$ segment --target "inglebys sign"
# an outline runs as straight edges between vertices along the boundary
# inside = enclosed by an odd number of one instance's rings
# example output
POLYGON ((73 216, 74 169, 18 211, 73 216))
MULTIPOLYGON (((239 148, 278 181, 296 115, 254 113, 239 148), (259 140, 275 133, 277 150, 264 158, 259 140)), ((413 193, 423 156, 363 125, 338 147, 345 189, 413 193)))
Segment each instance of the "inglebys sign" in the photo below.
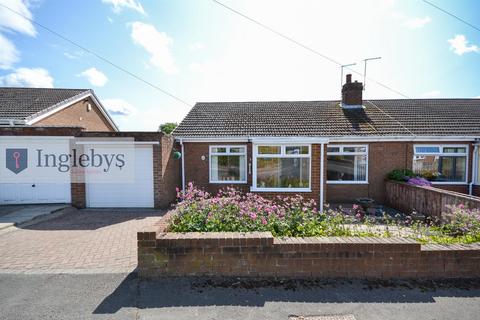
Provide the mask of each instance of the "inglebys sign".
POLYGON ((95 143, 89 144, 81 143, 77 144, 75 140, 33 139, 0 139, 0 180, 7 183, 36 182, 74 182, 103 183, 128 182, 134 180, 135 156, 135 148, 133 143, 126 142, 121 144, 95 143))
POLYGON ((40 168, 43 167, 53 167, 57 168, 59 172, 66 172, 73 168, 79 167, 84 168, 90 167, 97 168, 101 168, 105 172, 109 172, 112 166, 122 169, 125 165, 125 153, 98 153, 93 149, 89 149, 89 152, 85 153, 78 152, 77 149, 72 149, 72 153, 68 154, 64 153, 60 154, 51 153, 45 153, 43 149, 36 149, 36 167, 40 168))

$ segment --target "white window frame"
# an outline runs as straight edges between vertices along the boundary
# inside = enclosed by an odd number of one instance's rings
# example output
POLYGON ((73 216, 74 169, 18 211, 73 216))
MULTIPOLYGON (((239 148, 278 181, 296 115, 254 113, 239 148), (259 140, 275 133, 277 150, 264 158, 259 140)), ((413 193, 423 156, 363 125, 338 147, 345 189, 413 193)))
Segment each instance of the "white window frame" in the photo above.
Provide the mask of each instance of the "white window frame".
POLYGON ((469 170, 469 150, 470 146, 467 144, 413 144, 413 149, 412 170, 413 168, 413 163, 415 156, 428 155, 451 156, 458 156, 456 157, 464 156, 466 157, 465 174, 465 181, 430 181, 434 185, 464 185, 468 184, 469 170), (436 147, 440 148, 440 152, 429 152, 417 153, 416 150, 417 147, 436 147), (443 150, 445 148, 465 148, 466 152, 464 153, 444 153, 443 150))
POLYGON ((260 144, 252 144, 253 156, 253 167, 252 182, 251 191, 258 192, 311 192, 312 172, 311 173, 312 163, 312 149, 311 144, 283 143, 264 143, 260 144), (281 188, 267 188, 257 187, 257 158, 309 158, 309 184, 307 188, 289 188, 285 187, 281 188), (263 146, 280 146, 281 150, 280 154, 258 154, 258 148, 263 146), (285 154, 286 147, 292 147, 290 146, 301 147, 308 147, 308 154, 285 154))
MULTIPOLYGON (((333 180, 327 180, 326 183, 329 184, 369 184, 369 146, 367 145, 349 144, 332 144, 327 146, 327 160, 329 155, 348 155, 352 156, 361 155, 366 155, 366 165, 365 180, 361 181, 355 181, 349 180, 345 181, 333 180), (345 152, 343 148, 348 148, 353 147, 357 148, 358 147, 365 148, 365 152, 345 152), (335 146, 341 149, 337 152, 328 152, 328 148, 334 148, 335 146)), ((326 162, 327 170, 328 172, 328 159, 326 162)))
POLYGON ((248 158, 247 157, 247 145, 209 145, 209 183, 214 184, 243 184, 247 183, 248 178, 247 163, 248 158), (233 180, 229 181, 225 180, 212 180, 212 167, 211 169, 212 162, 212 156, 245 156, 244 166, 245 178, 244 180, 233 180), (238 148, 243 147, 245 151, 242 153, 234 153, 230 152, 230 148, 238 148), (227 151, 224 153, 216 152, 212 152, 213 148, 226 148, 227 151))
POLYGON ((474 167, 472 174, 473 174, 473 181, 475 185, 480 185, 480 145, 476 145, 476 152, 474 155, 472 163, 473 163, 474 167))

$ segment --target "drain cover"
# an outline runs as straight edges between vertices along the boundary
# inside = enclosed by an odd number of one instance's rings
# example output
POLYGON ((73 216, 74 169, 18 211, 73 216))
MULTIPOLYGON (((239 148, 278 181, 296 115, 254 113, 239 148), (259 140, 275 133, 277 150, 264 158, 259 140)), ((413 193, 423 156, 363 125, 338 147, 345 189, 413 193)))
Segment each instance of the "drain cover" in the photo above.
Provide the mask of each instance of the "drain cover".
POLYGON ((317 316, 313 315, 307 316, 289 316, 289 320, 355 320, 355 318, 352 314, 349 314, 345 315, 321 315, 317 316))

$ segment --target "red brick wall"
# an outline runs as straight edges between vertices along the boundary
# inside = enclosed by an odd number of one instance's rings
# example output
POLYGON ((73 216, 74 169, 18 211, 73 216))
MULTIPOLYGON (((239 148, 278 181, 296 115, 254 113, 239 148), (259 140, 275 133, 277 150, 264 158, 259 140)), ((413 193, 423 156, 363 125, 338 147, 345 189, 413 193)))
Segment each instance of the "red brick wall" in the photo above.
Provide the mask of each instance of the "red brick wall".
POLYGON ((271 277, 285 277, 306 278, 310 277, 373 278, 470 278, 480 276, 478 261, 480 257, 480 246, 476 244, 468 245, 421 245, 413 240, 394 238, 321 238, 273 238, 270 232, 236 233, 166 233, 145 230, 138 233, 138 269, 141 277, 148 278, 167 276, 206 276, 271 277))
POLYGON ((389 206, 408 214, 414 211, 435 218, 440 219, 443 213, 448 212, 448 206, 462 204, 469 208, 476 208, 480 209, 480 198, 474 197, 461 193, 453 192, 438 188, 415 186, 404 183, 392 181, 387 181, 386 186, 386 199, 385 203, 389 206))
POLYGON ((473 195, 478 196, 480 197, 480 185, 474 185, 473 188, 473 195))
POLYGON ((115 131, 113 127, 108 122, 91 98, 87 98, 53 114, 52 115, 33 124, 35 126, 80 126, 89 131, 115 131), (92 108, 89 112, 85 101, 91 104, 92 108))
MULTIPOLYGON (((252 172, 253 168, 252 147, 252 143, 237 143, 219 142, 217 143, 184 143, 184 154, 186 183, 192 182, 196 186, 205 190, 211 193, 217 193, 219 190, 228 186, 234 187, 245 192, 250 192, 250 187, 252 184, 252 172), (216 184, 209 183, 209 146, 216 145, 247 145, 247 184, 216 184), (204 156, 205 160, 200 159, 204 156)), ((311 173, 311 192, 256 192, 260 195, 267 198, 274 198, 278 196, 291 196, 299 193, 307 199, 314 199, 318 204, 320 193, 320 161, 321 145, 312 144, 311 173)), ((326 188, 323 189, 326 193, 326 188)), ((326 167, 323 169, 326 171, 326 167)))

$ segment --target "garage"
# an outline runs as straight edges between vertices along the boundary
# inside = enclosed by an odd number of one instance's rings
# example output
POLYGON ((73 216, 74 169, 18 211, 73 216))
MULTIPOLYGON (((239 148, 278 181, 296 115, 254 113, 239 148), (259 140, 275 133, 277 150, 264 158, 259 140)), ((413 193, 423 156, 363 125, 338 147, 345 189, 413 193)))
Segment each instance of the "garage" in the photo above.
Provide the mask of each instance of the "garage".
POLYGON ((69 154, 70 137, 53 137, 5 136, 0 138, 0 204, 30 204, 53 203, 71 203, 71 193, 70 176, 69 172, 62 172, 59 166, 62 164, 58 158, 58 155, 69 154))
MULTIPOLYGON (((154 208, 154 203, 153 150, 152 143, 138 143, 130 145, 95 145, 95 150, 101 154, 121 154, 125 155, 124 166, 119 168, 115 166, 106 173, 99 174, 92 170, 85 171, 86 194, 86 203, 87 207, 96 208, 121 207, 131 207, 154 208)), ((92 146, 86 146, 87 150, 92 146)))

